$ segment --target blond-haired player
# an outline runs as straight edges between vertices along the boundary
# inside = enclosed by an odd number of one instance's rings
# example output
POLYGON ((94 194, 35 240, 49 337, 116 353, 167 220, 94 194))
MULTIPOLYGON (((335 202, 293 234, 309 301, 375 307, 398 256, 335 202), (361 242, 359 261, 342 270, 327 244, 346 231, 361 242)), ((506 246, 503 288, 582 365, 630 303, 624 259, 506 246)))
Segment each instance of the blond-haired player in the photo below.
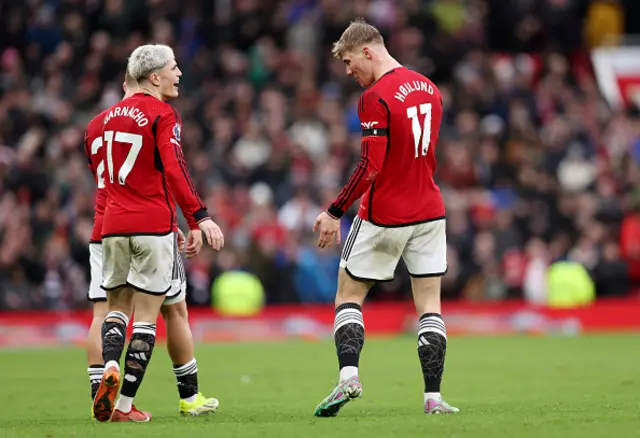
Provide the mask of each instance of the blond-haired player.
MULTIPOLYGON (((161 310, 167 329, 167 345, 177 380, 180 397, 179 411, 184 415, 198 415, 213 412, 217 409, 218 403, 217 399, 204 397, 198 390, 197 367, 193 352, 193 341, 185 302, 186 278, 180 254, 185 244, 184 236, 176 226, 177 237, 173 271, 170 290, 166 294, 161 310)), ((102 226, 107 199, 107 195, 104 189, 105 163, 100 149, 104 147, 103 132, 104 119, 108 114, 107 110, 89 122, 85 139, 85 148, 89 161, 89 165, 97 182, 96 211, 94 222, 94 229, 90 245, 91 281, 89 292, 89 299, 94 302, 94 315, 87 341, 87 355, 91 385, 92 399, 95 399, 104 370, 102 351, 101 326, 109 313, 106 300, 108 295, 100 286, 103 280, 102 226)), ((148 421, 152 416, 147 412, 138 411, 132 404, 115 411, 111 421, 148 421)), ((138 91, 138 83, 128 72, 125 76, 125 100, 135 95, 138 91)), ((190 257, 198 253, 203 241, 190 232, 186 255, 190 257)), ((132 312, 130 308, 123 308, 121 312, 115 312, 110 316, 124 323, 125 330, 132 312)), ((129 405, 121 396, 124 405, 129 405)), ((131 305, 135 305, 135 298, 131 305)))
POLYGON ((332 246, 334 240, 340 243, 340 218, 353 203, 362 197, 358 212, 345 243, 341 258, 335 307, 334 337, 338 356, 340 381, 336 388, 316 407, 315 416, 335 416, 344 404, 362 395, 362 386, 358 375, 359 357, 364 344, 365 334, 362 306, 368 292, 375 282, 392 280, 401 256, 409 270, 416 309, 419 315, 417 348, 424 381, 424 412, 429 414, 459 412, 441 398, 440 387, 443 373, 447 340, 440 302, 441 278, 447 271, 446 252, 445 211, 440 191, 433 178, 436 166, 435 152, 442 115, 442 104, 439 90, 429 79, 402 66, 389 54, 379 31, 360 18, 351 23, 334 45, 333 55, 344 62, 347 75, 351 76, 365 89, 359 101, 358 111, 362 129, 361 160, 348 183, 328 209, 318 216, 314 229, 320 232, 318 244, 321 248, 332 246))

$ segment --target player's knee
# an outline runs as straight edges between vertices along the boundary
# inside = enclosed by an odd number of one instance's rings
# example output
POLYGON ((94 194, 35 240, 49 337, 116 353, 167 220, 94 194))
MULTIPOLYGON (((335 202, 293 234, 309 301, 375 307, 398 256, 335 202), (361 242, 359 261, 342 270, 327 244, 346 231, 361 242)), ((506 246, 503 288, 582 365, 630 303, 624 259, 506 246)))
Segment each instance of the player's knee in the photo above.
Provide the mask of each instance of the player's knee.
POLYGON ((185 301, 181 301, 181 302, 166 306, 162 306, 161 311, 162 315, 165 320, 184 320, 188 319, 188 313, 186 303, 185 301))
POLYGON ((355 280, 349 276, 345 269, 341 268, 339 274, 338 289, 336 294, 335 303, 336 307, 346 303, 355 303, 362 305, 368 292, 374 283, 371 282, 355 280))
POLYGON ((134 290, 127 286, 124 286, 107 292, 108 300, 108 310, 111 312, 120 312, 130 316, 133 312, 134 294, 134 290))

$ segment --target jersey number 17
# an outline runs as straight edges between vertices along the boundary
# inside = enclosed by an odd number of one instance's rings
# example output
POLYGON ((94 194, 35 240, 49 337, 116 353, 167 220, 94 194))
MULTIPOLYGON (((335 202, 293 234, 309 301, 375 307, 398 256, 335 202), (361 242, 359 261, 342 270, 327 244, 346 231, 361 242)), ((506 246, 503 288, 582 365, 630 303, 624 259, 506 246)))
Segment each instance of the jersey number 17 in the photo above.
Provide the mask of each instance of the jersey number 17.
MULTIPOLYGON (((132 145, 125 160, 122 164, 118 172, 118 181, 121 185, 125 185, 126 178, 132 170, 143 144, 143 135, 117 131, 104 131, 104 140, 107 144, 106 150, 107 160, 107 166, 110 183, 114 182, 113 145, 114 140, 115 141, 132 145)), ((96 170, 98 183, 97 181, 98 188, 105 188, 103 175, 104 169, 104 161, 101 161, 96 170)), ((91 151, 92 155, 96 154, 103 144, 102 138, 98 137, 93 142, 91 146, 91 151)))
POLYGON ((430 103, 424 103, 417 106, 412 106, 407 108, 407 117, 411 119, 413 136, 414 136, 415 158, 417 158, 421 155, 426 156, 429 148, 431 136, 432 104, 430 103), (425 116, 424 117, 423 125, 421 127, 418 115, 418 108, 420 114, 425 116))

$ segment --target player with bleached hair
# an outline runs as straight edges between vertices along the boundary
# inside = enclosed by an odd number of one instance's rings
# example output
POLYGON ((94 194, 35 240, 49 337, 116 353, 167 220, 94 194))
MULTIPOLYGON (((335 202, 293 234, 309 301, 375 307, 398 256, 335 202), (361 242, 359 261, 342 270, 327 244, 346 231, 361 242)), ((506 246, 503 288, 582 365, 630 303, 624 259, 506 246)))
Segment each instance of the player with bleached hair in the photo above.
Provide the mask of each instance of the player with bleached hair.
POLYGON ((440 393, 447 341, 445 325, 441 315, 441 277, 447 272, 445 221, 445 210, 440 191, 433 178, 436 168, 435 151, 442 117, 442 103, 439 90, 429 79, 402 66, 388 52, 378 29, 358 18, 344 32, 333 48, 333 55, 345 63, 347 75, 351 76, 365 89, 358 103, 358 113, 362 128, 361 160, 348 183, 328 209, 318 216, 314 229, 320 231, 318 247, 331 247, 335 239, 340 244, 340 218, 355 201, 362 197, 359 209, 342 252, 335 305, 334 335, 339 365, 339 384, 314 410, 316 416, 335 416, 346 403, 361 396, 362 388, 358 373, 359 360, 365 337, 362 306, 368 292, 375 282, 392 280, 400 257, 404 259, 410 275, 416 309, 419 315, 417 348, 424 381, 424 412, 428 414, 455 413, 459 410, 445 402, 440 393))
POLYGON ((102 287, 107 293, 109 311, 102 325, 102 355, 105 367, 94 401, 93 412, 97 421, 150 421, 150 415, 133 409, 133 400, 142 381, 153 352, 156 336, 156 320, 163 303, 180 275, 177 230, 176 201, 189 225, 186 247, 187 254, 196 255, 202 246, 202 234, 214 249, 219 250, 225 245, 221 230, 211 219, 191 179, 182 150, 180 114, 165 101, 178 96, 180 72, 171 47, 161 45, 144 45, 135 49, 129 59, 127 71, 138 84, 138 92, 109 108, 104 117, 100 156, 105 164, 103 181, 107 197, 101 233, 103 254, 102 287), (124 347, 129 314, 135 303, 135 310, 132 336, 125 356, 123 383, 117 403, 115 399, 120 388, 120 360, 124 347))
MULTIPOLYGON (((100 287, 102 280, 102 226, 107 197, 104 187, 104 162, 100 156, 100 150, 103 146, 102 129, 108 110, 97 116, 88 124, 84 144, 85 150, 89 163, 89 167, 97 184, 95 207, 94 225, 89 245, 91 276, 88 298, 93 304, 93 318, 87 338, 87 358, 89 365, 88 371, 91 385, 91 399, 94 400, 104 371, 101 340, 101 326, 108 312, 106 292, 100 287)), ((199 415, 215 412, 219 403, 215 398, 206 398, 198 389, 198 372, 191 330, 189 325, 187 308, 185 300, 186 294, 186 277, 182 260, 179 254, 176 258, 178 272, 177 279, 172 282, 172 289, 167 294, 161 310, 167 329, 167 348, 171 359, 180 397, 179 412, 184 415, 199 415)), ((126 72, 123 86, 125 93, 123 100, 132 97, 138 90, 138 83, 126 72)), ((178 254, 182 253, 185 243, 184 234, 176 227, 178 248, 178 254)), ((132 405, 132 413, 123 416, 119 415, 115 416, 127 419, 138 416, 136 407, 132 405)), ((187 252, 186 257, 192 257, 195 253, 187 252)), ((143 415, 152 416, 146 412, 142 412, 143 415)), ((132 312, 127 312, 129 319, 132 312)))
POLYGON ((147 81, 152 85, 158 88, 157 92, 164 97, 169 98, 177 97, 178 93, 177 84, 181 75, 175 61, 175 56, 172 48, 168 46, 159 44, 141 45, 133 51, 129 58, 127 68, 127 72, 135 81, 147 81), (177 72, 173 75, 159 75, 152 80, 150 75, 161 70, 168 66, 172 67, 169 71, 177 72), (170 88, 169 83, 162 84, 162 79, 169 80, 178 79, 171 84, 175 86, 170 88))

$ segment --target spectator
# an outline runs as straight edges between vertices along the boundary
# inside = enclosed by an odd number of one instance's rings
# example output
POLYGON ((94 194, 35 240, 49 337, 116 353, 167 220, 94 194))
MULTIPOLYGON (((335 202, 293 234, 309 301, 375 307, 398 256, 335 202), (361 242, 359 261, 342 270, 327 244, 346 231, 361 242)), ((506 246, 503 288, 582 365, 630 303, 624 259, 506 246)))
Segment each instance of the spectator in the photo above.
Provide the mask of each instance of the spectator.
MULTIPOLYGON (((620 34, 621 22, 633 25, 627 13, 637 2, 611 1, 553 0, 530 2, 511 0, 360 0, 346 3, 334 0, 260 1, 142 0, 37 0, 0 3, 0 309, 83 307, 88 273, 87 231, 92 221, 94 184, 84 166, 82 134, 89 119, 121 98, 122 73, 132 48, 149 40, 174 45, 182 71, 181 97, 172 102, 182 113, 185 152, 195 181, 227 237, 227 247, 220 255, 207 251, 187 263, 190 304, 209 304, 211 283, 225 270, 240 269, 252 271, 263 283, 268 303, 307 301, 330 302, 334 292, 339 249, 319 253, 310 230, 316 216, 337 193, 359 158, 360 138, 357 104, 361 90, 345 73, 344 65, 330 57, 330 47, 355 15, 362 14, 379 26, 398 61, 431 77, 441 89, 445 113, 437 153, 439 165, 437 177, 448 209, 449 272, 444 281, 444 298, 490 299, 521 298, 543 303, 547 292, 542 272, 555 260, 573 260, 583 263, 595 280, 598 295, 621 295, 640 282, 640 209, 627 193, 640 185, 640 116, 633 112, 613 111, 605 105, 580 57, 582 24, 589 45, 601 43, 607 34, 620 34), (607 11, 607 23, 599 24, 597 11, 607 11)), ((396 281, 373 288, 371 299, 405 299, 409 293, 406 269, 400 264, 396 281)), ((342 223, 344 237, 356 210, 354 206, 342 223)))

